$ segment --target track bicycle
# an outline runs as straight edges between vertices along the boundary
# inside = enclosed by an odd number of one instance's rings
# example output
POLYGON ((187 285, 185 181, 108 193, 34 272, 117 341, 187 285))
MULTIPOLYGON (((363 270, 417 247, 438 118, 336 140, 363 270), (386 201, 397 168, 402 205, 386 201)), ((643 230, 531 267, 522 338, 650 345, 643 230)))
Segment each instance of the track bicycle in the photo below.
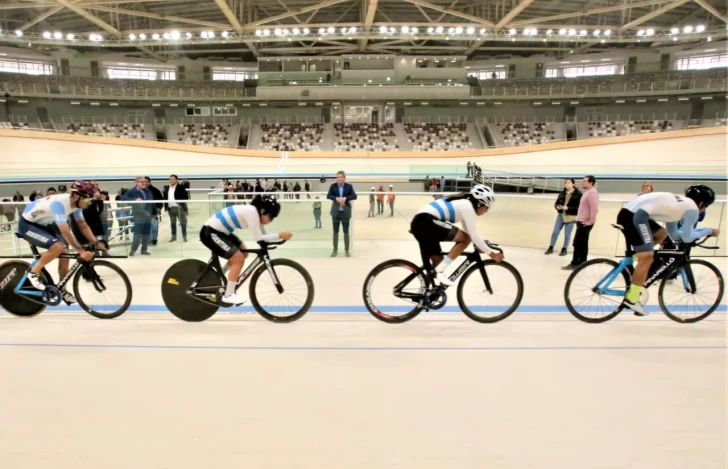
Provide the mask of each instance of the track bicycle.
MULTIPOLYGON (((681 323, 694 323, 704 319, 712 314, 720 304, 724 290, 724 282, 721 272, 711 263, 701 259, 690 259, 691 248, 719 249, 703 245, 709 236, 692 243, 678 243, 675 248, 662 248, 654 251, 654 260, 649 270, 643 294, 639 302, 644 306, 649 298, 648 288, 659 282, 658 299, 661 310, 668 318, 681 323)), ((582 321, 589 323, 602 323, 614 318, 625 308, 623 301, 631 282, 634 262, 633 257, 634 252, 628 247, 624 258, 619 262, 604 258, 590 260, 582 264, 573 271, 565 284, 564 297, 566 305, 571 314, 582 321)), ((612 224, 614 228, 623 231, 622 225, 612 224)))
MULTIPOLYGON (((423 311, 440 310, 447 304, 446 285, 435 285, 435 272, 429 272, 424 268, 404 259, 394 259, 383 262, 375 267, 368 275, 363 285, 363 298, 367 309, 376 318, 387 323, 397 324, 411 320, 423 311)), ((462 276, 457 288, 457 298, 459 306, 464 314, 472 320, 483 323, 494 323, 509 317, 519 306, 523 296, 523 282, 520 274, 516 268, 505 261, 498 263, 491 259, 483 260, 479 251, 461 253, 466 258, 448 278, 453 282, 462 276)), ((496 245, 485 241, 494 252, 504 252, 496 245)))
MULTIPOLYGON (((63 301, 62 292, 65 286, 72 281, 74 295, 80 307, 89 314, 99 319, 113 319, 125 313, 132 301, 132 287, 128 277, 121 268, 107 260, 115 256, 106 256, 103 260, 95 258, 87 262, 76 253, 62 253, 59 258, 70 258, 76 260, 67 273, 56 285, 51 275, 45 268, 41 270, 41 276, 47 287, 42 291, 35 289, 27 279, 28 270, 39 261, 40 255, 37 247, 31 244, 32 255, 35 260, 30 264, 20 260, 11 260, 0 265, 0 306, 11 314, 22 317, 33 317, 39 314, 48 306, 57 306, 63 301)), ((82 246, 85 250, 95 251, 95 244, 87 244, 82 246)))
MULTIPOLYGON (((249 298, 256 312, 269 321, 280 323, 290 323, 303 317, 309 310, 314 298, 314 285, 311 276, 303 266, 289 259, 271 259, 269 252, 286 241, 268 242, 259 241, 260 249, 246 249, 240 251, 258 255, 253 261, 241 274, 238 280, 236 291, 250 278, 249 298)), ((179 319, 190 322, 205 321, 214 315, 221 307, 225 308, 234 306, 221 301, 227 285, 226 270, 221 265, 219 257, 214 253, 207 263, 196 259, 187 259, 179 261, 171 266, 164 275, 161 288, 164 302, 169 311, 179 319)))

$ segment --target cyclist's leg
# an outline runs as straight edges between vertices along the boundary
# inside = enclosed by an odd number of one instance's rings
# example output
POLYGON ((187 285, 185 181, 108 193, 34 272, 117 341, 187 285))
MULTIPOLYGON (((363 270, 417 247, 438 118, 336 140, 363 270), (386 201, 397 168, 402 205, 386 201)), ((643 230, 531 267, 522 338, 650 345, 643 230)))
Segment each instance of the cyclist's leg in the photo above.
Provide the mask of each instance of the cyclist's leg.
POLYGON ((652 229, 654 222, 650 223, 649 215, 643 210, 638 210, 633 217, 633 222, 629 227, 625 227, 625 235, 629 243, 633 246, 638 262, 634 270, 632 277, 632 281, 625 297, 628 304, 638 314, 646 314, 639 305, 639 299, 644 287, 651 266, 654 260, 654 239, 652 229))
MULTIPOLYGON (((32 245, 46 250, 37 261, 32 264, 29 273, 36 275, 48 264, 59 257, 64 251, 64 246, 57 232, 49 227, 41 226, 27 222, 22 216, 18 223, 18 234, 32 245)), ((36 282, 33 282, 35 287, 36 282)))

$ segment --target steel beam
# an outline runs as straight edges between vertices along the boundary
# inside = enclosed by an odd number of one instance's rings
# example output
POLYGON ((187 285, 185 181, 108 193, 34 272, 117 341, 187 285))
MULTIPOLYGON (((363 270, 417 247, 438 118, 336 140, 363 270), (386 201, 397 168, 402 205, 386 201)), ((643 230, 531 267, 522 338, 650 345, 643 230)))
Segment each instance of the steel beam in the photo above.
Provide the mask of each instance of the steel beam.
POLYGON ((622 26, 619 30, 625 30, 633 28, 642 24, 643 23, 663 14, 673 9, 681 6, 693 0, 677 0, 665 5, 630 22, 622 26))
MULTIPOLYGON (((479 24, 488 26, 493 28, 494 24, 487 20, 467 14, 463 13, 443 7, 427 2, 423 0, 404 0, 415 5, 434 10, 454 16, 462 18, 479 24)), ((532 2, 534 0, 523 0, 528 2, 532 2)))
POLYGON ((571 18, 579 17, 628 9, 637 8, 661 4, 669 3, 674 0, 650 0, 634 3, 625 3, 618 5, 568 13, 559 14, 550 16, 534 18, 520 21, 512 22, 510 25, 515 27, 541 23, 557 20, 571 18))
POLYGON ((60 6, 56 6, 37 16, 35 18, 19 27, 17 30, 24 31, 29 28, 43 21, 49 17, 61 11, 64 7, 60 6))
MULTIPOLYGON (((271 17, 265 18, 248 24, 256 26, 268 23, 293 16, 321 9, 330 6, 341 3, 346 2, 352 0, 326 0, 326 1, 310 6, 299 9, 296 11, 291 11, 271 17)), ((216 2, 225 1, 223 0, 216 0, 216 2)))
POLYGON ((722 14, 705 0, 695 0, 695 2, 707 11, 725 23, 728 23, 728 16, 722 14))
MULTIPOLYGON (((373 23, 378 5, 378 0, 368 0, 367 5, 365 18, 364 25, 365 28, 369 28, 373 23)), ((368 37, 359 41, 359 50, 363 51, 367 48, 368 37)))
POLYGON ((511 10, 502 18, 495 25, 495 29, 501 29, 507 26, 515 17, 532 4, 534 0, 522 0, 516 7, 511 10))
POLYGON ((186 18, 174 16, 168 16, 154 13, 103 6, 94 5, 89 7, 90 10, 94 10, 133 16, 135 16, 155 19, 203 26, 210 28, 225 29, 229 27, 229 25, 222 23, 200 20, 186 18))

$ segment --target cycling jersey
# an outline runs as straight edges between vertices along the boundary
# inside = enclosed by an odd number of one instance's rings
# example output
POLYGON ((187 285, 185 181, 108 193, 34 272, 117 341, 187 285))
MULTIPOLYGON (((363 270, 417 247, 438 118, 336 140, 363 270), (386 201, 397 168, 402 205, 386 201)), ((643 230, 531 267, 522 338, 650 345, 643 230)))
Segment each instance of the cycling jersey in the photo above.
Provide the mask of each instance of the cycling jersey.
POLYGON ((681 240, 688 243, 712 233, 711 228, 701 229, 694 229, 695 224, 699 221, 700 211, 693 200, 683 196, 678 196, 665 192, 654 192, 640 195, 627 202, 624 208, 635 214, 642 211, 652 220, 665 222, 668 232, 673 240, 681 240), (678 228, 678 224, 682 221, 682 228, 678 228))
POLYGON ((418 213, 425 213, 431 215, 441 221, 451 223, 462 222, 465 230, 470 236, 475 246, 483 252, 487 254, 491 253, 492 251, 483 240, 478 233, 476 223, 477 215, 473 206, 469 199, 461 199, 450 201, 443 198, 432 202, 422 208, 418 213))
POLYGON ((225 208, 219 211, 204 224, 220 232, 231 234, 237 229, 248 229, 252 232, 253 236, 256 241, 276 241, 280 239, 277 233, 265 234, 260 223, 260 216, 256 207, 252 205, 234 205, 225 208))
POLYGON ((54 224, 59 225, 66 225, 68 222, 68 216, 71 215, 78 221, 83 221, 84 217, 81 208, 71 208, 70 194, 60 194, 37 199, 27 206, 23 212, 22 217, 27 221, 39 225, 46 226, 54 224))

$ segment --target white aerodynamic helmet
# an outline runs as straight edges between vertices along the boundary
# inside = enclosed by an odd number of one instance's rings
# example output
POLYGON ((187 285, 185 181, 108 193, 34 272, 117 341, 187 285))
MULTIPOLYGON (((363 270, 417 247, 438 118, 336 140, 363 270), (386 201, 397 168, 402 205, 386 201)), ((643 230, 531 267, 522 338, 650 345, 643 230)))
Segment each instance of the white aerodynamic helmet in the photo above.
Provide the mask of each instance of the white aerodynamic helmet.
POLYGON ((495 202, 495 194, 492 188, 482 184, 478 184, 471 188, 470 193, 476 201, 482 202, 486 207, 490 208, 495 202))

